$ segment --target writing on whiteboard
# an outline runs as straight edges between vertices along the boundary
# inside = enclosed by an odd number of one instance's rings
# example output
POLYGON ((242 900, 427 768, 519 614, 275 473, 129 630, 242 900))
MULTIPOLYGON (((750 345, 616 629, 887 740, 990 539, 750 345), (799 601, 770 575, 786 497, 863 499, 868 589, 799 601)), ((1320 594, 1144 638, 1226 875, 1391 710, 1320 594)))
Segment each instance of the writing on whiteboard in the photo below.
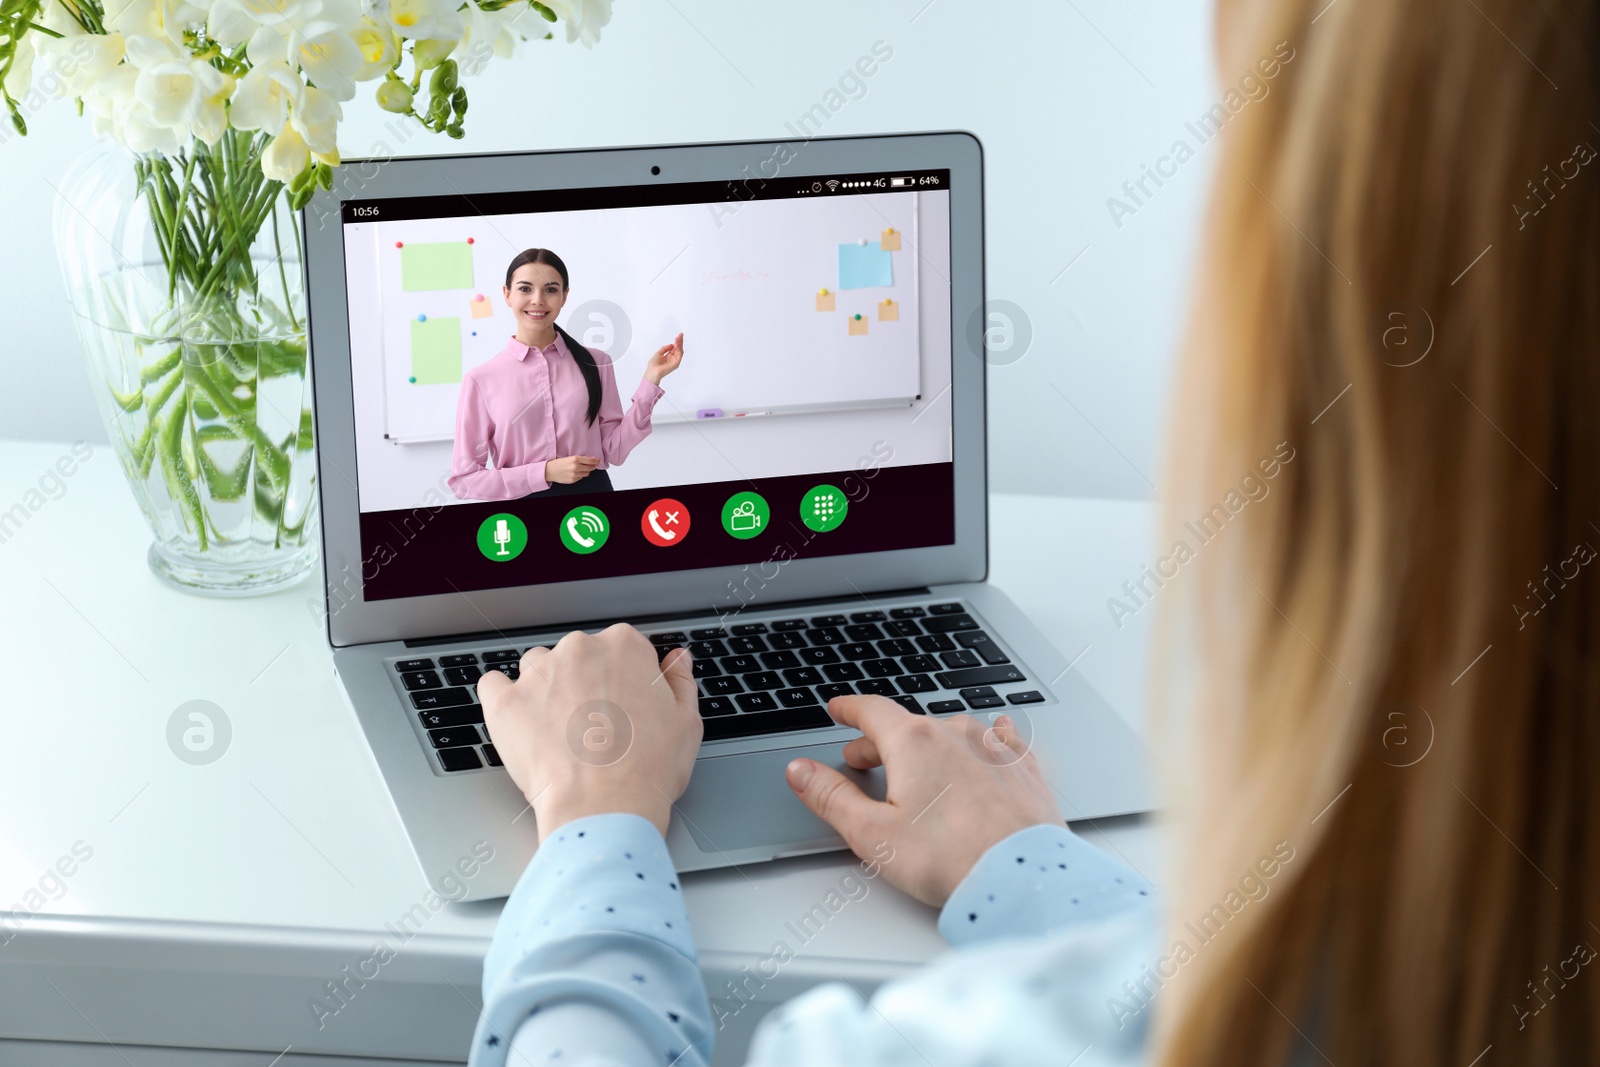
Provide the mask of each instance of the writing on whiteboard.
POLYGON ((766 271, 752 271, 740 270, 732 273, 708 270, 701 273, 701 284, 711 284, 719 282, 765 280, 770 274, 766 271))

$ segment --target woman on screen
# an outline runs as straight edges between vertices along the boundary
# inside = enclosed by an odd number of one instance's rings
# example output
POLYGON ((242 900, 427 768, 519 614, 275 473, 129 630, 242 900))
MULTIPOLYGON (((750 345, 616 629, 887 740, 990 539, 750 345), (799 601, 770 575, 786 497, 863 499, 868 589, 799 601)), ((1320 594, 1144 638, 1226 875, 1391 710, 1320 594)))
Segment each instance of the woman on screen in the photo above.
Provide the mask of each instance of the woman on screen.
POLYGON ((517 255, 508 266, 503 296, 516 321, 516 333, 498 355, 464 373, 458 404, 450 487, 459 499, 499 500, 613 490, 606 468, 621 463, 651 431, 652 407, 663 394, 661 379, 682 365, 683 333, 653 353, 627 412, 622 410, 609 354, 584 347, 555 322, 569 295, 569 272, 560 257, 548 249, 530 248, 517 255))

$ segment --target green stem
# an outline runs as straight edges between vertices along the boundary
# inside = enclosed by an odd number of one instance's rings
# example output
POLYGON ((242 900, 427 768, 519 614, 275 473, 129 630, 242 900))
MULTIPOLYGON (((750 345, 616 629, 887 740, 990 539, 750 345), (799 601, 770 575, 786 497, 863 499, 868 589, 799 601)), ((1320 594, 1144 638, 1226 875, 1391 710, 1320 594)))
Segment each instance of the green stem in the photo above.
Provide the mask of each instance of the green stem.
POLYGON ((146 422, 144 430, 134 445, 134 455, 139 464, 141 478, 148 476, 151 463, 154 457, 154 439, 160 425, 160 413, 183 380, 183 375, 175 373, 163 384, 154 397, 146 406, 146 422))
MULTIPOLYGON (((278 208, 284 186, 263 176, 258 160, 265 139, 230 130, 214 146, 197 143, 170 159, 146 155, 134 168, 168 274, 168 296, 184 341, 140 370, 145 427, 131 451, 143 478, 158 460, 168 492, 201 550, 228 542, 233 531, 225 512, 211 513, 213 507, 248 506, 259 522, 272 522, 274 545, 295 543, 304 536, 305 516, 292 528, 286 521, 290 486, 297 457, 310 446, 308 426, 291 427, 285 444, 275 443, 258 423, 258 393, 264 378, 307 373, 302 319, 298 316, 284 255, 278 208), (265 226, 272 226, 272 244, 282 301, 261 299, 267 276, 251 257, 265 226), (208 446, 231 452, 233 440, 241 450, 227 469, 219 467, 208 446)), ((297 248, 301 233, 296 212, 288 215, 297 248)))
POLYGON ((182 358, 181 350, 176 348, 154 363, 142 369, 141 374, 141 380, 147 384, 155 381, 163 377, 175 369, 182 358))
MULTIPOLYGON (((178 192, 178 198, 172 217, 173 230, 169 235, 169 243, 172 248, 177 248, 184 226, 185 207, 192 184, 192 180, 195 163, 195 155, 191 153, 187 157, 185 164, 183 186, 178 192)), ((177 273, 169 270, 169 297, 176 294, 177 273)))
POLYGON ((184 510, 187 522, 192 523, 198 539, 199 551, 206 551, 209 541, 201 500, 182 456, 182 435, 187 423, 186 416, 189 408, 186 395, 180 394, 178 402, 169 416, 162 420, 159 432, 159 454, 168 491, 184 510))
POLYGON ((88 32, 104 34, 105 30, 103 22, 103 9, 97 4, 92 2, 76 3, 65 0, 61 0, 61 5, 72 17, 81 26, 88 32))
MULTIPOLYGON (((294 312, 292 300, 283 263, 283 252, 278 227, 278 221, 276 207, 276 197, 272 202, 271 223, 277 264, 284 301, 284 305, 290 317, 291 328, 297 333, 300 329, 299 324, 294 312)), ((296 235, 298 248, 298 231, 296 235)), ((291 220, 295 216, 291 212, 291 220)))

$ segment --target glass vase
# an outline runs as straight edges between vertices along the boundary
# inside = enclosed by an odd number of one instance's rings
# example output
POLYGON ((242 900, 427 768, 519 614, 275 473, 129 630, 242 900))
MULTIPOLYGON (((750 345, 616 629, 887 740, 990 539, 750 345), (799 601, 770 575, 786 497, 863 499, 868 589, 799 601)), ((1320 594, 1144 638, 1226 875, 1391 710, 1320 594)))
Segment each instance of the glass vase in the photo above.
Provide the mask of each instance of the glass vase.
POLYGON ((261 176, 258 137, 230 129, 214 147, 195 142, 176 155, 132 154, 111 141, 103 141, 76 162, 58 189, 54 218, 54 240, 93 386, 109 439, 153 534, 148 563, 158 577, 191 593, 239 597, 280 589, 304 578, 314 567, 316 498, 311 399, 297 213, 288 208, 283 186, 261 176))

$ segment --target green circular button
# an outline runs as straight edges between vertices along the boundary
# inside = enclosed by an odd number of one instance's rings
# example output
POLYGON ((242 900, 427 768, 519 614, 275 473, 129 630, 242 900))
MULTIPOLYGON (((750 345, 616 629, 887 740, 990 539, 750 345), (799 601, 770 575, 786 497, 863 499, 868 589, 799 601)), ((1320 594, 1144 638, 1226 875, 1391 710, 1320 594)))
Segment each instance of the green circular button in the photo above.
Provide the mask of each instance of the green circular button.
POLYGON ((598 509, 588 505, 575 508, 568 512, 561 521, 559 531, 562 542, 567 549, 578 554, 589 554, 599 550, 608 541, 610 526, 607 517, 598 509))
POLYGON ((722 510, 722 522, 725 529, 730 535, 738 539, 751 539, 763 532, 769 524, 770 510, 764 498, 753 492, 741 492, 732 496, 726 501, 722 510))
POLYGON ((826 532, 835 529, 843 523, 848 511, 848 501, 844 493, 835 486, 824 484, 811 489, 801 501, 800 512, 802 520, 807 527, 817 532, 826 532))
POLYGON ((477 533, 477 543, 481 553, 491 561, 506 562, 516 558, 525 548, 528 540, 526 525, 516 516, 505 512, 489 516, 481 525, 477 533))

